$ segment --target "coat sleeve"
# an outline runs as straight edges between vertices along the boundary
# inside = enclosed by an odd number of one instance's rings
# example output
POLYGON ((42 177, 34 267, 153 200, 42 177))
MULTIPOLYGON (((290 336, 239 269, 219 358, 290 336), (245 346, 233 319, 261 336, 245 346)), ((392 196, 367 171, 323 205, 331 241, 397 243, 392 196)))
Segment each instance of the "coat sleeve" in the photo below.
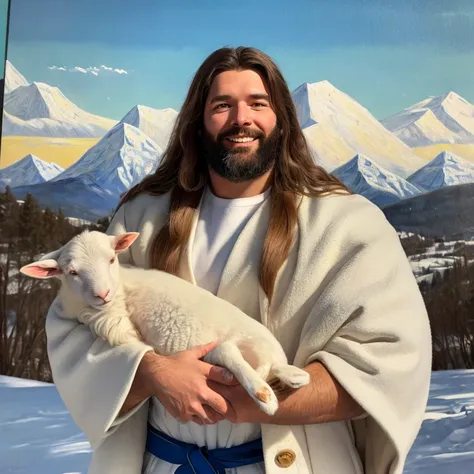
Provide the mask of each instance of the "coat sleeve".
MULTIPOLYGON (((60 302, 56 299, 50 307, 46 319, 47 349, 54 382, 61 397, 76 424, 85 434, 93 449, 97 448, 118 426, 141 408, 145 401, 123 416, 118 418, 118 413, 126 398, 129 391, 141 358, 151 347, 141 342, 130 343, 119 347, 113 347, 107 342, 99 338, 95 338, 87 327, 77 322, 62 318, 60 302)), ((126 231, 124 209, 123 205, 115 215, 107 231, 108 234, 115 235, 126 231)), ((130 263, 130 256, 127 251, 119 255, 121 263, 130 263)))
POLYGON ((422 296, 397 234, 380 210, 374 206, 363 206, 363 213, 344 219, 348 224, 333 235, 332 249, 339 248, 340 257, 322 286, 303 329, 295 364, 302 366, 319 360, 366 412, 365 416, 351 421, 367 474, 401 474, 408 453, 420 429, 426 408, 431 376, 431 335, 428 317, 422 296), (325 332, 330 335, 321 345, 320 332, 325 332))

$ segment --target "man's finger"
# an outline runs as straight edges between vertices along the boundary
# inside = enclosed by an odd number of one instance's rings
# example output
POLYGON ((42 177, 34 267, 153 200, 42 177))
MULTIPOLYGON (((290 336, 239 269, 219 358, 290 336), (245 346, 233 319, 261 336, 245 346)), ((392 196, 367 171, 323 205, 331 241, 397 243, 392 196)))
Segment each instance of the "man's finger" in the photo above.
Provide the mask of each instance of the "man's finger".
POLYGON ((212 341, 212 342, 202 345, 197 346, 191 349, 192 352, 196 355, 198 359, 202 358, 214 349, 216 348, 219 343, 218 341, 212 341))
MULTIPOLYGON (((224 397, 212 390, 209 390, 208 393, 202 403, 207 405, 221 415, 225 416, 229 408, 229 403, 224 397)), ((222 385, 220 387, 223 389, 228 388, 222 385)), ((213 382, 209 382, 210 385, 213 382)), ((219 384, 215 384, 216 386, 219 384)))
POLYGON ((209 406, 203 405, 203 408, 206 413, 207 416, 211 423, 212 424, 225 419, 225 417, 221 414, 217 412, 209 406))
POLYGON ((239 383, 233 374, 227 369, 223 367, 217 366, 212 366, 207 377, 211 380, 218 383, 231 386, 239 383))

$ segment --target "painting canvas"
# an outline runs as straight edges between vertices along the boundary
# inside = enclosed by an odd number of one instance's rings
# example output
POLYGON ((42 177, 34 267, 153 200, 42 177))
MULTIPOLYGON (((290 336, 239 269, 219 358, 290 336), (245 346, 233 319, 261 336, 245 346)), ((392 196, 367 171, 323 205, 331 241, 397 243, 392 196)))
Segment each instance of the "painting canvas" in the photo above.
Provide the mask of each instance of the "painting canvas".
MULTIPOLYGON (((262 49, 276 61, 290 87, 300 122, 316 163, 343 181, 355 193, 361 194, 378 206, 396 229, 429 311, 433 343, 433 370, 474 368, 474 9, 472 1, 356 0, 322 0, 217 2, 209 0, 143 0, 133 5, 122 0, 0 0, 0 79, 4 76, 0 152, 0 375, 53 382, 46 351, 45 316, 58 288, 57 282, 26 279, 18 269, 44 252, 53 250, 84 229, 105 230, 121 195, 158 167, 194 73, 206 56, 219 47, 245 45, 262 49)), ((452 459, 445 453, 461 453, 456 472, 463 472, 464 461, 472 463, 472 423, 466 399, 452 388, 470 382, 457 370, 432 385, 433 409, 440 411, 439 425, 427 426, 405 473, 435 472, 442 455, 444 464, 452 459)), ((47 472, 85 472, 90 448, 66 417, 55 391, 43 409, 42 441, 29 445, 12 433, 7 444, 0 436, 0 457, 16 469, 34 463, 48 451, 47 472), (24 457, 15 457, 12 446, 29 446, 24 457), (63 427, 54 433, 50 426, 63 427)), ((21 414, 41 424, 40 409, 23 390, 21 414)))
MULTIPOLYGON (((228 6, 209 1, 168 3, 146 1, 131 11, 124 2, 93 2, 12 0, 5 74, 5 93, 1 142, 0 187, 6 201, 17 204, 18 228, 11 234, 29 229, 27 249, 17 261, 48 250, 86 227, 104 229, 122 194, 158 167, 194 71, 211 51, 225 45, 251 45, 262 49, 275 59, 286 79, 315 162, 342 180, 353 192, 361 194, 379 206, 397 230, 425 298, 433 325, 434 368, 470 367, 474 364, 471 317, 474 301, 471 282, 474 254, 474 123, 473 12, 468 2, 453 7, 444 2, 427 5, 415 2, 297 2, 289 11, 284 2, 228 6), (251 7, 259 26, 238 19, 243 6, 251 7), (52 236, 46 227, 62 229, 52 236)), ((8 301, 16 305, 27 285, 10 267, 8 301)))

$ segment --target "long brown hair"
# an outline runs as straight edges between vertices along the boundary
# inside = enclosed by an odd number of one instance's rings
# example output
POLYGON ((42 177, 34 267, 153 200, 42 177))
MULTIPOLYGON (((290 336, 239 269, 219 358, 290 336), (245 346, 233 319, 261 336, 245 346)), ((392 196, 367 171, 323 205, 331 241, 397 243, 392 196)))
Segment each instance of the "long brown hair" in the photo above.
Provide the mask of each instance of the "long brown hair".
POLYGON ((264 242, 259 274, 260 284, 271 302, 276 275, 289 253, 297 223, 298 195, 318 197, 336 192, 350 193, 344 184, 315 164, 298 121, 296 109, 286 82, 278 68, 269 56, 255 48, 245 47, 232 48, 226 47, 212 53, 197 70, 179 114, 160 164, 155 173, 146 177, 124 195, 118 207, 140 193, 160 195, 170 192, 171 198, 169 218, 152 243, 149 256, 151 266, 174 274, 178 273, 179 263, 192 227, 192 220, 208 178, 208 171, 204 161, 199 157, 199 132, 203 126, 204 105, 213 80, 220 73, 231 70, 253 70, 261 76, 269 93, 271 105, 277 117, 278 124, 282 131, 281 142, 281 153, 275 165, 272 175, 271 207, 269 224, 264 242))

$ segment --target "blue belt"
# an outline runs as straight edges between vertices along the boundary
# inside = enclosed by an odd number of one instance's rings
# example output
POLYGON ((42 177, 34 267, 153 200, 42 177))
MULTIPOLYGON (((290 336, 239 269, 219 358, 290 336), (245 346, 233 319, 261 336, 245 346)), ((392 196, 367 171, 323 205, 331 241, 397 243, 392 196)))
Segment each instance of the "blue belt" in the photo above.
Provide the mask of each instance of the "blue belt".
POLYGON ((254 441, 228 448, 221 448, 208 450, 206 447, 200 447, 196 445, 177 440, 156 429, 148 423, 148 428, 146 448, 150 453, 159 458, 170 463, 180 465, 180 467, 176 470, 176 474, 225 474, 225 469, 239 467, 264 461, 262 445, 262 441, 260 438, 254 441))

